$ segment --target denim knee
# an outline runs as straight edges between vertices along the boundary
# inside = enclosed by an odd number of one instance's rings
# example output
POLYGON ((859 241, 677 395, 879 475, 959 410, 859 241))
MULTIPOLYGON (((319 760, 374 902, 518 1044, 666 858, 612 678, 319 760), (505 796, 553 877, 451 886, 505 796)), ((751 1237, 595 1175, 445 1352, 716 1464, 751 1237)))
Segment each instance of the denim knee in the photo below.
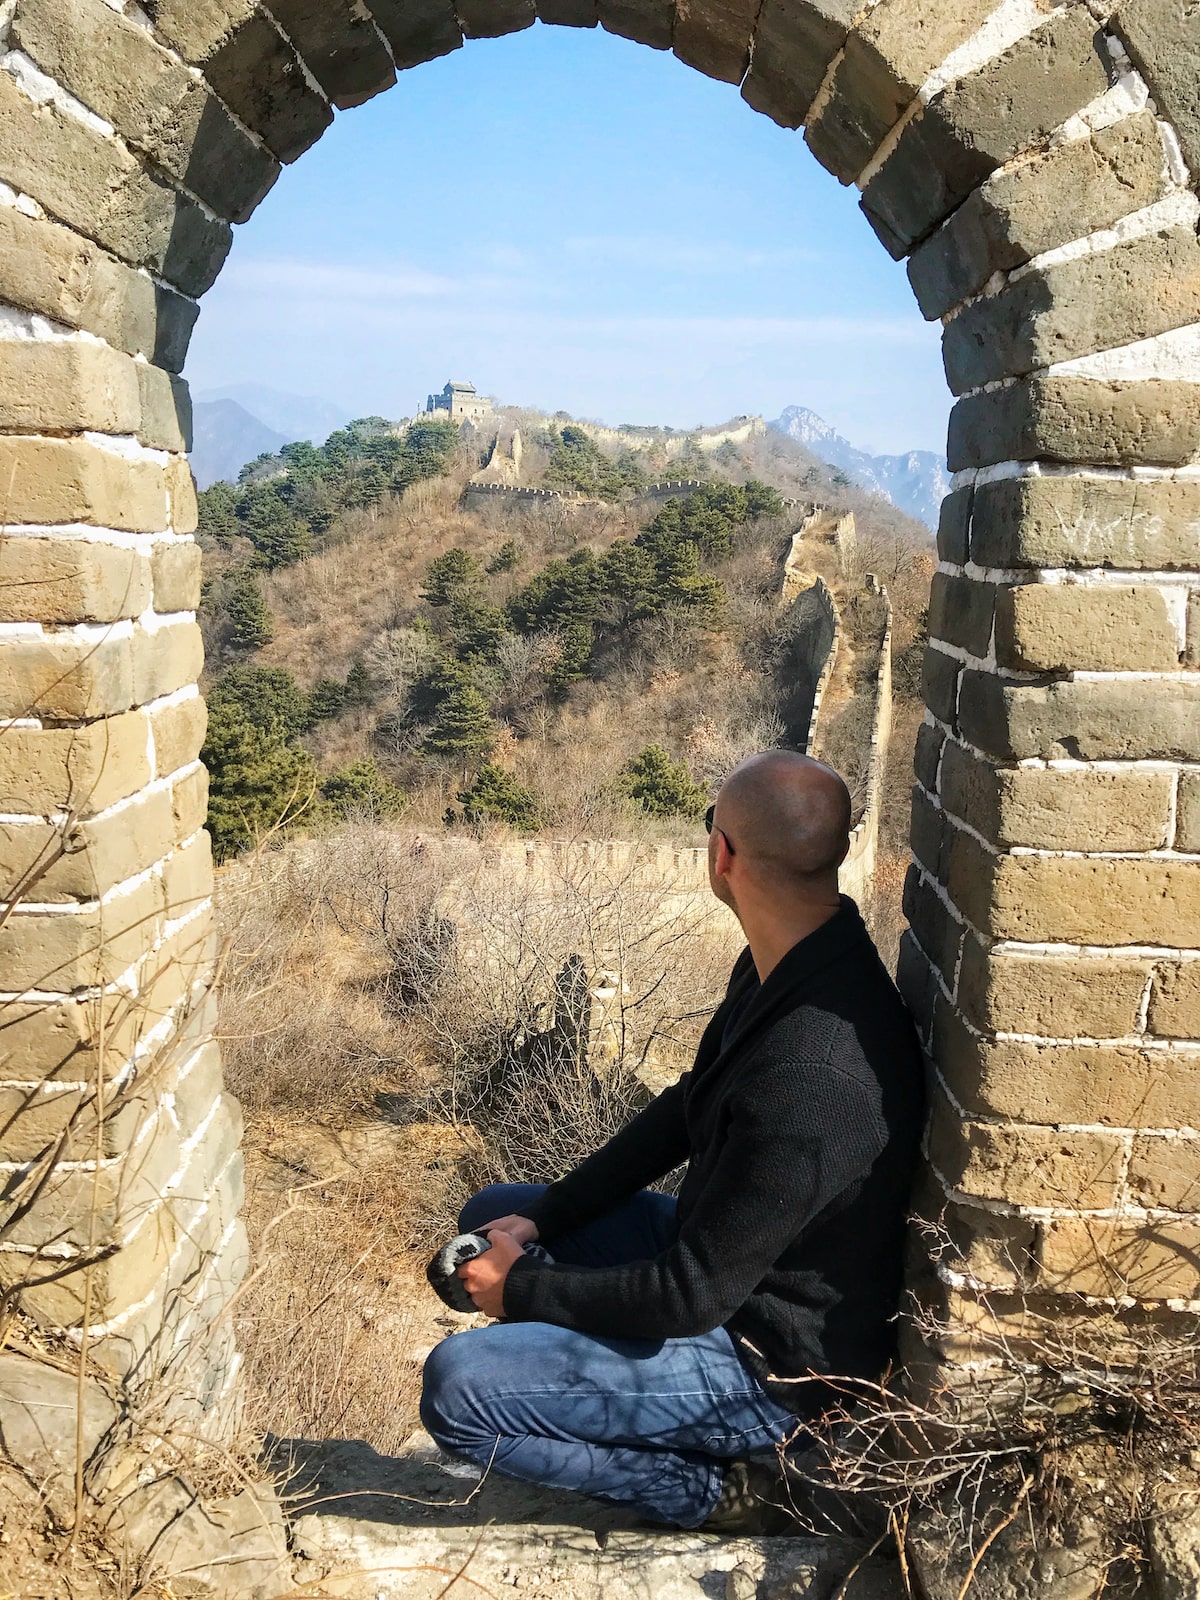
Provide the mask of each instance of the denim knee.
POLYGON ((478 1444, 482 1436, 482 1425, 477 1409, 475 1392, 479 1361, 477 1353, 473 1358, 468 1346, 472 1343, 470 1333, 447 1337, 430 1352, 424 1365, 420 1414, 422 1424, 431 1437, 444 1448, 469 1455, 472 1443, 478 1444))
POLYGON ((460 1232, 475 1232, 484 1224, 506 1214, 505 1201, 511 1191, 512 1185, 493 1184, 485 1187, 468 1200, 459 1214, 458 1227, 460 1232))

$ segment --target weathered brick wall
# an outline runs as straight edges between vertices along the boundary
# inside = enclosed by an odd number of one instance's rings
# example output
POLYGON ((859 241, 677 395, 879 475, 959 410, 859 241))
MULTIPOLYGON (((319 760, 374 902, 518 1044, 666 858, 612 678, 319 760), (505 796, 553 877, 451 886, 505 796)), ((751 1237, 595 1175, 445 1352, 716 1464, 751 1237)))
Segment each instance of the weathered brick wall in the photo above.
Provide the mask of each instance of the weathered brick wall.
POLYGON ((0 18, 0 803, 3 1164, 0 1270, 28 1313, 79 1342, 85 1314, 96 1358, 136 1380, 188 1359, 187 1387, 207 1405, 232 1381, 222 1309, 243 1267, 236 1110, 223 1095, 206 994, 213 964, 203 790, 193 500, 181 371, 197 301, 218 275, 235 225, 333 119, 421 61, 535 20, 608 27, 736 84, 751 105, 795 128, 839 179, 858 184, 871 226, 909 269, 923 311, 944 319, 955 487, 943 521, 918 775, 905 980, 938 1064, 932 1167, 960 1211, 963 1262, 947 1279, 969 1324, 978 1284, 1139 1297, 1163 1306, 1197 1299, 1194 1066, 1200 1044, 1200 815, 1197 585, 1200 264, 1192 176, 1200 167, 1200 45, 1186 0, 1123 0, 1104 27, 1086 4, 931 0, 659 0, 269 0, 5 0, 0 18))

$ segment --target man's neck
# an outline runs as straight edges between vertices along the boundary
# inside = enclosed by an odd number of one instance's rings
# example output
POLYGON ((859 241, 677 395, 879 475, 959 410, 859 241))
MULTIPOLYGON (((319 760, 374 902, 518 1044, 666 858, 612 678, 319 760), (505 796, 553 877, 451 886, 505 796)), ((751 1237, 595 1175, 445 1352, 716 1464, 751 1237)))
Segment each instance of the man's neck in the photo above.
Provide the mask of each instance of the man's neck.
POLYGON ((830 920, 841 907, 835 892, 832 898, 803 902, 782 914, 771 906, 739 905, 738 913, 761 983, 765 980, 789 951, 803 939, 830 920))

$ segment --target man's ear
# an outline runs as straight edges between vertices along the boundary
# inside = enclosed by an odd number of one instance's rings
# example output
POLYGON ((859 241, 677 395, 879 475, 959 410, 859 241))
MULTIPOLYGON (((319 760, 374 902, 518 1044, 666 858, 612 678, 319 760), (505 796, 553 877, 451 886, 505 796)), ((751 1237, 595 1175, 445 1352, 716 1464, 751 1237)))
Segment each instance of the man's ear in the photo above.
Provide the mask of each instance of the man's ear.
POLYGON ((719 830, 715 830, 715 843, 714 870, 717 876, 724 877, 728 875, 733 859, 734 853, 731 849, 724 833, 719 830))

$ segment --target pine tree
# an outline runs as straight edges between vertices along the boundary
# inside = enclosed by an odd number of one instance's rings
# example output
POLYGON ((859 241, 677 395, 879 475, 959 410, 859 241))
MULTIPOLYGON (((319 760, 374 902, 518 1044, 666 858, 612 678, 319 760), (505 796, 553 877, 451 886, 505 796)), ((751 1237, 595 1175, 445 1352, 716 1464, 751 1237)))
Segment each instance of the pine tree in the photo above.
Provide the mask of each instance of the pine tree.
POLYGON ((374 688, 369 674, 361 657, 356 655, 347 674, 344 695, 345 704, 352 706, 362 706, 370 704, 374 698, 374 688))
POLYGON ((252 722, 234 704, 210 701, 207 737, 201 754, 210 776, 208 826, 216 859, 222 862, 251 847, 276 828, 287 829, 311 804, 317 777, 309 753, 290 743, 278 728, 263 729, 252 722))
POLYGON ((466 773, 473 762, 487 756, 495 742, 495 730, 485 698, 473 685, 466 683, 455 687, 439 704, 423 748, 428 753, 457 759, 466 773))
POLYGON ((499 821, 519 830, 534 831, 539 825, 541 818, 537 797, 532 790, 518 783, 512 776, 494 763, 486 762, 480 768, 472 785, 458 794, 465 820, 473 824, 499 821))
POLYGON ((254 649, 266 644, 273 636, 272 618, 256 573, 248 568, 239 572, 233 583, 225 608, 231 625, 230 643, 237 649, 254 649))
POLYGON ((359 814, 378 818, 393 816, 402 810, 407 801, 405 792, 382 773, 374 759, 367 758, 348 765, 330 775, 321 785, 321 796, 343 820, 359 814))
POLYGON ((706 802, 707 791, 694 780, 686 763, 673 761, 666 750, 656 744, 646 748, 625 767, 623 776, 627 793, 651 815, 664 818, 674 816, 699 817, 706 802))

